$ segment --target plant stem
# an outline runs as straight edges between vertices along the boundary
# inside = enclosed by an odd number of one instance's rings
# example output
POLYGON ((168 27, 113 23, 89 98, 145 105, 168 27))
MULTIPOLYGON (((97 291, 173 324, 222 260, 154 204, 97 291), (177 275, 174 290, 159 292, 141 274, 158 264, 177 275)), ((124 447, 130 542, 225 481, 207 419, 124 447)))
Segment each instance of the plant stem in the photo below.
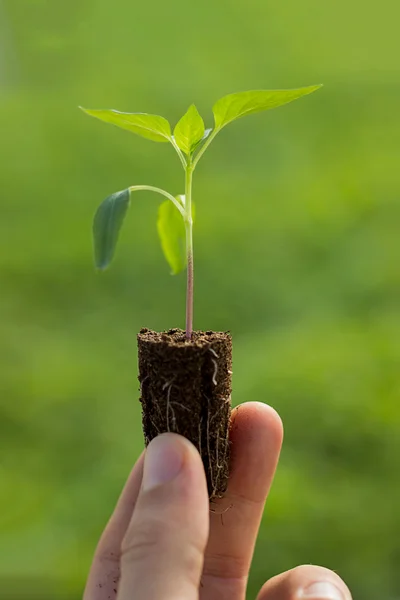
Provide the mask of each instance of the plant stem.
POLYGON ((193 301, 194 279, 193 254, 193 238, 192 199, 192 176, 194 168, 190 156, 188 158, 188 163, 185 172, 185 222, 186 244, 187 266, 187 283, 186 306, 186 339, 191 340, 193 329, 193 301))
POLYGON ((220 129, 214 129, 208 138, 198 152, 193 161, 193 171, 202 156, 217 134, 219 133, 220 129))
POLYGON ((153 186, 145 185, 137 185, 135 186, 131 186, 129 189, 130 192, 137 191, 150 191, 158 193, 164 196, 170 200, 174 204, 181 214, 184 219, 185 217, 185 213, 183 208, 176 198, 175 198, 170 194, 164 190, 153 186))
POLYGON ((183 167, 186 171, 187 165, 187 163, 185 158, 182 152, 178 146, 174 138, 172 137, 170 141, 177 153, 179 157, 183 167))

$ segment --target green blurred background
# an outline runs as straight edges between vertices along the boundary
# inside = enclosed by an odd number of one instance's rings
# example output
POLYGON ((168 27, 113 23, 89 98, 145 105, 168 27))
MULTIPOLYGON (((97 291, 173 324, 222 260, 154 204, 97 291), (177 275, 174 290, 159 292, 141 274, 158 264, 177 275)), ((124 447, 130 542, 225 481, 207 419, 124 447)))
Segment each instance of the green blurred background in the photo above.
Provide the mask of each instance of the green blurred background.
POLYGON ((114 0, 0 0, 0 312, 0 598, 80 599, 93 549, 128 473, 142 446, 135 335, 142 326, 160 329, 184 325, 184 276, 170 277, 159 247, 155 224, 159 197, 136 195, 113 269, 97 276, 92 266, 91 217, 98 203, 111 192, 142 182, 182 193, 182 171, 171 146, 153 143, 89 119, 76 106, 160 113, 175 123, 193 100, 210 125, 212 102, 226 93, 255 88, 294 87, 324 82, 323 90, 291 105, 232 124, 213 143, 196 172, 197 222, 195 232, 196 274, 195 327, 232 331, 234 338, 234 403, 256 400, 271 403, 283 416, 286 432, 283 454, 262 527, 249 586, 249 599, 268 576, 302 563, 320 563, 336 570, 349 583, 357 600, 392 600, 400 595, 400 246, 399 161, 400 45, 398 33, 400 6, 395 0, 367 3, 358 0, 269 2, 264 0, 204 0, 200 3, 114 0))

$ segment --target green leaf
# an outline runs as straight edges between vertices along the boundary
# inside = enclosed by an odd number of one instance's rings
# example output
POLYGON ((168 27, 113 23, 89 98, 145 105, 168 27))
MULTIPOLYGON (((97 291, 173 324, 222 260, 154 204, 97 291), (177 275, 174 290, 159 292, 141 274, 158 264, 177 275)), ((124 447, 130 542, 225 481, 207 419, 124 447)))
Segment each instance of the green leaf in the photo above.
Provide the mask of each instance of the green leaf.
MULTIPOLYGON (((170 200, 167 200, 160 205, 158 213, 157 228, 163 252, 166 259, 171 268, 171 274, 177 274, 185 269, 187 262, 186 258, 185 239, 185 227, 183 219, 180 213, 170 200)), ((179 202, 183 201, 178 198, 179 202)))
POLYGON ((95 215, 93 223, 93 234, 95 263, 97 268, 103 270, 109 265, 113 257, 119 234, 121 228, 130 203, 130 191, 128 189, 117 192, 106 198, 98 208, 95 215))
POLYGON ((201 141, 205 133, 205 129, 203 120, 194 104, 192 104, 184 115, 177 124, 174 130, 174 138, 179 148, 187 154, 190 154, 195 146, 201 141))
POLYGON ((213 108, 216 129, 220 129, 229 123, 246 115, 252 114, 278 107, 293 101, 301 97, 312 93, 322 87, 320 84, 313 86, 290 90, 265 90, 241 92, 228 95, 217 101, 213 108))
POLYGON ((156 142, 166 142, 171 141, 171 128, 169 122, 164 118, 160 116, 143 113, 125 113, 114 110, 91 109, 87 109, 80 107, 85 113, 102 121, 116 126, 156 142))

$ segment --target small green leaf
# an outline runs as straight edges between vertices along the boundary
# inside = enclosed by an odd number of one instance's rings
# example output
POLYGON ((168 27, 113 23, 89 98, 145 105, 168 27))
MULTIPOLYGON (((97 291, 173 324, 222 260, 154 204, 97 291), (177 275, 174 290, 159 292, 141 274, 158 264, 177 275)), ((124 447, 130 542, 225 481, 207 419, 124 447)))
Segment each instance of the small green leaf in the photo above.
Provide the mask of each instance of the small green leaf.
POLYGON ((174 138, 179 148, 187 154, 190 154, 195 146, 201 141, 205 133, 205 129, 203 120, 194 104, 192 104, 184 115, 177 124, 174 130, 174 138))
POLYGON ((112 124, 120 128, 127 130, 150 140, 158 142, 166 142, 171 141, 171 128, 169 122, 164 118, 160 116, 143 113, 125 113, 114 110, 91 109, 87 109, 80 107, 85 113, 104 122, 112 124))
POLYGON ((289 90, 265 90, 241 92, 228 95, 217 101, 213 108, 216 129, 220 129, 229 123, 246 115, 252 114, 278 107, 293 101, 305 95, 307 95, 319 89, 321 85, 289 90))
POLYGON ((106 198, 98 208, 95 214, 93 225, 93 235, 95 263, 97 268, 103 270, 109 265, 113 257, 119 234, 121 228, 130 203, 130 191, 128 189, 117 192, 106 198))
POLYGON ((171 201, 167 200, 160 205, 158 213, 157 228, 163 252, 166 259, 171 268, 171 274, 177 274, 186 268, 185 227, 183 219, 181 215, 171 201))

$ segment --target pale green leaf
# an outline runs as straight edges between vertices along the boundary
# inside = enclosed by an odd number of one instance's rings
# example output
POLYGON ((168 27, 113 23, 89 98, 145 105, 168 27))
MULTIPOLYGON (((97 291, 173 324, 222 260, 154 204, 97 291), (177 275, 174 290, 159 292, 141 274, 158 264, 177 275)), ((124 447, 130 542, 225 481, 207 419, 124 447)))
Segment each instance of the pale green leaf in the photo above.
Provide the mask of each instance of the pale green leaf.
POLYGON ((96 109, 87 109, 80 107, 85 113, 102 121, 116 126, 156 142, 166 142, 171 141, 171 128, 169 122, 161 116, 144 113, 124 113, 112 109, 108 110, 96 109))
POLYGON ((309 94, 319 89, 322 85, 317 85, 308 87, 296 89, 282 90, 264 90, 241 92, 228 95, 217 101, 213 108, 216 129, 220 129, 229 123, 244 116, 275 108, 293 101, 301 97, 309 94))
POLYGON ((195 146, 201 141, 205 133, 205 129, 203 120, 194 104, 192 104, 184 115, 177 124, 174 130, 174 138, 179 148, 187 154, 190 154, 195 146))
MULTIPOLYGON (((157 228, 163 252, 166 259, 171 269, 171 274, 177 274, 185 269, 187 262, 185 242, 185 227, 183 219, 181 215, 171 201, 167 200, 160 205, 158 213, 157 228)), ((182 200, 178 198, 181 204, 182 200)))
POLYGON ((130 193, 128 189, 114 193, 104 200, 95 213, 93 224, 93 234, 95 263, 97 268, 103 270, 109 265, 113 257, 119 234, 121 228, 130 203, 130 193))

